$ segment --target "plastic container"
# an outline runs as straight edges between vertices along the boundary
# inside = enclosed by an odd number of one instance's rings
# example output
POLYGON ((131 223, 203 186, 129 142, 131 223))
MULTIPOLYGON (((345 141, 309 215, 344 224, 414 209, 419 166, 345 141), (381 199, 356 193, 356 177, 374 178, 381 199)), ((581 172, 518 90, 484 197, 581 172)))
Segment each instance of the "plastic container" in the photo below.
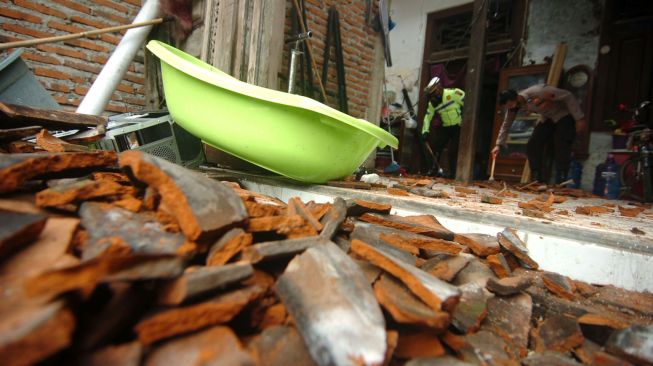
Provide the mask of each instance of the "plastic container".
POLYGON ((604 196, 609 199, 615 199, 619 198, 620 192, 620 186, 619 167, 616 163, 613 156, 609 154, 605 164, 605 168, 602 175, 605 181, 604 192, 604 196))
POLYGON ((28 106, 28 107, 46 109, 62 109, 59 105, 39 82, 29 69, 25 63, 19 56, 23 53, 22 49, 17 49, 4 58, 0 60, 0 101, 7 103, 28 106))
POLYGON ((372 123, 352 117, 312 99, 261 87, 243 82, 182 51, 158 41, 150 41, 146 47, 161 59, 162 77, 168 108, 175 121, 185 129, 209 145, 269 170, 303 182, 320 183, 344 177, 353 173, 376 147, 398 146, 398 139, 372 123))

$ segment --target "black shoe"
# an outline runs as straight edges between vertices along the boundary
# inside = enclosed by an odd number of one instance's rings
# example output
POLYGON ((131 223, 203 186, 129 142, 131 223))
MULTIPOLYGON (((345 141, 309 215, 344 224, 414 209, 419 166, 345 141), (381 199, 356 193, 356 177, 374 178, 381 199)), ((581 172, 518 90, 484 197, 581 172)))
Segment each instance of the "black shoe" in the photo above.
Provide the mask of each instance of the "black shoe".
POLYGON ((568 174, 567 170, 557 170, 556 174, 556 178, 555 183, 558 184, 559 184, 568 180, 568 174))

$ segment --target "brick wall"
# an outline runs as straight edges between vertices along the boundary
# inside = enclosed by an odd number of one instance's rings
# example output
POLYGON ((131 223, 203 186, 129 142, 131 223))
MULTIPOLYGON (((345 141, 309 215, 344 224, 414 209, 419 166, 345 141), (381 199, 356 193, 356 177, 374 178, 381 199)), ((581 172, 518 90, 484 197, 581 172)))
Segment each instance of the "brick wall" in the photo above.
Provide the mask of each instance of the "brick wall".
MULTIPOLYGON (((341 38, 345 68, 346 88, 348 99, 349 114, 358 118, 365 118, 372 72, 374 64, 375 39, 378 35, 366 22, 366 0, 305 0, 308 29, 313 32, 312 43, 313 53, 320 75, 322 70, 329 7, 335 6, 339 13, 341 38)), ((328 104, 337 109, 337 78, 335 62, 335 48, 331 47, 328 79, 326 84, 328 104)), ((288 0, 286 15, 286 36, 290 37, 291 10, 293 6, 292 0, 288 0)), ((287 76, 288 72, 289 44, 284 49, 283 73, 287 76)), ((314 87, 319 88, 316 79, 314 87)), ((373 10, 376 15, 377 8, 373 10)))
MULTIPOLYGON (((38 0, 0 0, 0 42, 5 42, 62 35, 131 23, 140 8, 141 0, 125 0, 121 1, 103 0, 53 0, 45 2, 38 0)), ((67 110, 75 110, 80 103, 120 39, 121 33, 107 33, 93 39, 85 38, 28 47, 24 48, 22 57, 36 77, 62 107, 67 110)), ((131 63, 125 76, 119 85, 106 109, 108 113, 141 111, 145 105, 144 88, 144 71, 142 51, 140 51, 135 60, 131 63)))

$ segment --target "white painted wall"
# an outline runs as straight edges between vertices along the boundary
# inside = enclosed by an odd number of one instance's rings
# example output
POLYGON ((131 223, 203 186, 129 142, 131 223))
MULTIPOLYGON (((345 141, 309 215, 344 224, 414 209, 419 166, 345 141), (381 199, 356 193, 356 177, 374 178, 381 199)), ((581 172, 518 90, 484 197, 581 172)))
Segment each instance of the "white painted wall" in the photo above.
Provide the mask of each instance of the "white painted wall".
POLYGON ((402 84, 399 75, 404 79, 412 102, 416 104, 419 94, 419 79, 423 55, 427 15, 432 12, 438 11, 472 2, 471 0, 395 0, 391 2, 390 17, 397 24, 390 33, 390 43, 392 55, 393 66, 386 69, 386 83, 388 91, 393 91, 397 94, 395 102, 400 103, 404 100, 401 95, 402 84))

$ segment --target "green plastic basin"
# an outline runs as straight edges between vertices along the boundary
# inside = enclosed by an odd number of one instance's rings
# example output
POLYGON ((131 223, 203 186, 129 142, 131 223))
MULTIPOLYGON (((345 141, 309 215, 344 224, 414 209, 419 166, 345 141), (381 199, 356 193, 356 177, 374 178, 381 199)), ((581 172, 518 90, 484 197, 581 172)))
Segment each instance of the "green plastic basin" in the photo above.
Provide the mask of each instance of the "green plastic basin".
POLYGON ((261 87, 243 82, 184 52, 159 41, 150 41, 146 47, 161 60, 164 91, 169 112, 177 123, 209 145, 269 170, 300 181, 311 183, 320 183, 344 177, 355 171, 376 147, 398 146, 398 140, 386 131, 364 120, 352 117, 312 99, 261 87))

